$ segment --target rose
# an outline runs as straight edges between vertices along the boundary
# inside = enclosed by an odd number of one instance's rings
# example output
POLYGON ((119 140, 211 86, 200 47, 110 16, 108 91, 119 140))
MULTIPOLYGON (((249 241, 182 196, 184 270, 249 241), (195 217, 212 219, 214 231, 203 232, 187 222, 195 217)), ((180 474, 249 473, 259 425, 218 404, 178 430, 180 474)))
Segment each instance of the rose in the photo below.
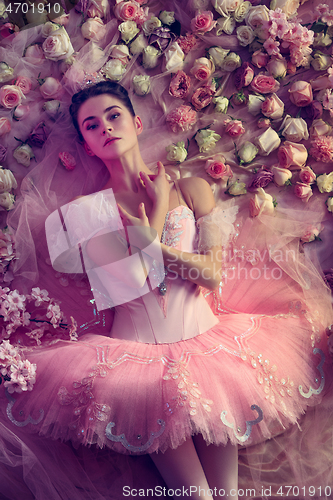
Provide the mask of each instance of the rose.
POLYGON ((25 95, 29 93, 31 89, 32 84, 31 80, 27 77, 21 75, 16 78, 16 79, 13 83, 20 88, 21 92, 25 95))
POLYGON ((247 108, 249 113, 250 113, 254 116, 258 115, 261 111, 261 107, 263 102, 264 102, 264 97, 262 96, 250 94, 248 97, 247 108))
POLYGON ((285 13, 288 19, 289 18, 293 16, 297 13, 297 12, 300 2, 299 0, 271 0, 270 9, 272 10, 281 9, 283 13, 285 13))
POLYGON ((313 98, 311 84, 305 81, 298 81, 293 83, 291 87, 288 91, 289 93, 290 101, 297 106, 301 107, 308 106, 312 102, 313 98))
POLYGON ((90 4, 87 10, 87 13, 88 17, 93 18, 98 17, 102 18, 106 17, 107 10, 108 6, 108 1, 106 0, 93 0, 90 4))
POLYGON ((117 18, 122 21, 130 21, 134 20, 137 16, 138 15, 139 7, 138 3, 134 1, 123 1, 119 3, 118 2, 114 9, 114 13, 117 18))
POLYGON ((229 35, 231 35, 233 32, 236 26, 236 22, 233 17, 227 16, 229 17, 223 17, 219 18, 216 22, 216 35, 219 36, 223 34, 223 32, 229 35))
POLYGON ((8 192, 13 189, 17 189, 17 182, 11 170, 7 169, 2 169, 4 168, 0 166, 0 193, 8 192))
POLYGON ((279 167, 280 166, 273 166, 272 168, 272 172, 274 176, 273 180, 277 186, 281 187, 287 184, 290 184, 290 180, 292 176, 292 172, 288 169, 279 167))
POLYGON ((212 101, 215 105, 215 112, 226 114, 228 109, 229 103, 229 102, 228 98, 220 96, 218 97, 214 97, 212 101))
POLYGON ((5 209, 10 210, 14 207, 15 197, 15 196, 7 192, 5 193, 0 194, 0 206, 5 209))
POLYGON ((111 59, 104 65, 102 69, 103 73, 106 77, 107 78, 113 81, 119 81, 122 77, 126 70, 126 66, 122 64, 121 60, 117 59, 111 59))
POLYGON ((321 225, 317 226, 309 226, 305 233, 301 236, 300 240, 305 243, 311 242, 315 240, 320 239, 319 236, 320 231, 321 233, 322 227, 321 225))
POLYGON ((232 93, 231 100, 232 104, 239 106, 243 104, 246 104, 248 100, 248 95, 247 93, 245 94, 242 89, 240 91, 233 94, 232 93))
POLYGON ((284 168, 289 168, 292 170, 299 169, 304 166, 307 160, 308 154, 306 147, 302 144, 300 144, 288 141, 285 141, 283 145, 279 147, 278 154, 278 158, 280 166, 284 168))
POLYGON ((256 50, 252 55, 252 62, 255 66, 259 68, 266 67, 270 59, 269 55, 261 50, 256 50))
POLYGON ((215 70, 215 68, 214 63, 210 60, 204 57, 195 60, 194 65, 190 71, 190 73, 194 75, 194 77, 201 81, 208 79, 215 70))
POLYGON ((295 142, 299 142, 303 140, 308 140, 309 136, 307 124, 302 118, 294 118, 287 114, 281 125, 280 130, 282 130, 282 135, 289 141, 295 142))
POLYGON ((182 99, 186 98, 189 92, 191 80, 189 76, 183 71, 179 70, 172 78, 170 82, 169 91, 170 95, 174 97, 182 99))
POLYGON ((159 19, 161 20, 163 24, 168 25, 172 25, 175 21, 175 15, 173 11, 162 11, 159 15, 159 19))
POLYGON ((226 192, 226 194, 228 194, 232 196, 239 196, 247 193, 246 187, 245 183, 241 182, 238 181, 240 180, 236 180, 236 182, 235 182, 229 186, 226 192))
POLYGON ((52 77, 47 77, 44 82, 40 87, 40 91, 44 99, 55 99, 59 98, 62 94, 63 93, 63 89, 61 83, 56 79, 52 77))
POLYGON ((329 212, 333 213, 333 197, 329 197, 326 201, 326 205, 329 212))
POLYGON ((261 129, 266 129, 270 127, 271 126, 271 122, 269 118, 259 118, 257 122, 257 127, 261 129))
POLYGON ((193 94, 191 100, 192 105, 194 106, 197 111, 199 111, 204 108, 208 106, 210 104, 215 93, 215 86, 209 85, 204 85, 206 86, 199 87, 193 94))
POLYGON ((312 190, 310 185, 304 183, 296 182, 296 184, 294 187, 294 194, 304 202, 308 202, 308 201, 313 194, 312 190))
POLYGON ((267 156, 276 149, 280 146, 281 141, 276 131, 269 127, 260 136, 256 138, 255 142, 258 147, 260 155, 267 156))
POLYGON ((0 88, 0 104, 4 107, 8 109, 12 109, 21 104, 21 100, 25 97, 20 88, 15 85, 6 85, 0 88))
POLYGON ((128 47, 125 45, 114 45, 111 47, 110 56, 112 58, 119 59, 122 63, 122 64, 126 65, 128 63, 129 59, 130 56, 128 47))
POLYGON ((241 88, 249 85, 253 79, 254 75, 254 70, 250 63, 246 62, 244 62, 235 72, 234 79, 234 83, 237 90, 240 90, 241 88))
POLYGON ((225 164, 225 158, 221 155, 216 155, 207 160, 204 168, 208 175, 215 179, 221 179, 222 183, 222 187, 226 187, 228 180, 233 177, 233 173, 229 165, 225 164))
POLYGON ((189 32, 185 34, 187 35, 181 35, 177 40, 177 42, 180 47, 183 51, 186 56, 197 44, 197 37, 193 34, 189 32))
POLYGON ((6 82, 10 80, 13 74, 13 68, 9 67, 9 65, 8 64, 4 62, 0 62, 0 83, 2 83, 6 82))
POLYGON ((254 30, 258 28, 270 20, 269 13, 269 9, 264 5, 257 5, 259 6, 254 6, 249 9, 245 17, 246 26, 247 25, 249 26, 254 30))
POLYGON ((0 36, 4 38, 6 38, 10 36, 15 33, 15 34, 19 31, 19 27, 11 23, 6 23, 1 25, 0 26, 0 36))
POLYGON ((311 141, 311 149, 309 150, 309 154, 314 157, 318 161, 326 163, 333 161, 333 137, 329 136, 319 136, 311 141))
POLYGON ((310 129, 310 134, 311 138, 327 135, 331 132, 332 128, 329 124, 321 119, 318 119, 313 121, 311 126, 310 129))
POLYGON ((313 58, 311 61, 311 65, 315 71, 323 71, 327 69, 331 66, 332 62, 332 60, 330 56, 319 51, 318 51, 314 53, 313 58))
MULTIPOLYGON (((103 22, 98 16, 94 18, 90 18, 81 26, 81 30, 82 36, 86 39, 91 40, 98 41, 102 40, 105 36, 106 32, 106 27, 103 22)), ((119 31, 123 23, 118 27, 119 31)))
POLYGON ((216 67, 221 67, 222 64, 225 58, 230 51, 217 46, 215 47, 211 47, 208 51, 208 52, 214 63, 216 67))
MULTIPOLYGON (((167 26, 162 26, 162 27, 155 29, 153 33, 149 36, 148 43, 164 53, 168 49, 170 49, 172 44, 176 40, 176 36, 167 26)), ((181 49, 179 45, 179 49, 181 49)))
POLYGON ((323 75, 318 77, 313 80, 310 80, 311 86, 313 91, 324 90, 328 88, 332 88, 333 86, 330 81, 330 79, 327 75, 323 75))
POLYGON ((228 119, 224 121, 224 125, 226 125, 225 132, 229 134, 232 137, 237 137, 245 133, 245 130, 241 121, 239 120, 234 120, 228 119))
POLYGON ((6 159, 7 153, 7 148, 0 144, 0 162, 4 161, 6 159))
POLYGON ((174 72, 181 70, 183 66, 183 63, 185 55, 181 48, 180 47, 177 42, 175 42, 170 45, 168 50, 164 53, 165 57, 165 71, 169 71, 174 72))
POLYGON ((154 16, 151 17, 151 18, 147 20, 143 23, 142 28, 146 36, 149 36, 154 30, 162 25, 161 20, 158 18, 154 16))
POLYGON ((142 63, 145 69, 151 69, 157 66, 158 62, 158 57, 160 56, 160 52, 156 48, 149 45, 143 50, 143 58, 142 63))
POLYGON ((249 9, 252 5, 250 1, 243 1, 240 3, 239 4, 234 13, 234 18, 237 23, 239 23, 243 22, 249 10, 249 9))
POLYGON ((314 36, 313 47, 317 48, 318 47, 330 47, 332 44, 332 40, 328 33, 325 34, 324 31, 323 32, 315 33, 314 36))
POLYGON ((320 192, 322 193, 327 192, 331 192, 333 189, 333 171, 328 174, 324 173, 324 174, 318 176, 316 180, 317 186, 320 192))
POLYGON ((14 120, 19 121, 27 117, 30 112, 30 108, 28 105, 24 105, 20 104, 22 105, 17 106, 14 110, 13 116, 14 120))
POLYGON ((50 60, 57 61, 69 58, 74 52, 69 36, 65 28, 62 27, 57 30, 53 31, 51 35, 47 37, 42 46, 44 52, 45 58, 50 60))
POLYGON ((303 183, 308 184, 312 184, 316 179, 316 175, 313 171, 309 166, 302 168, 299 174, 300 181, 303 183))
POLYGON ((143 51, 147 46, 148 45, 146 37, 142 34, 139 34, 133 41, 130 45, 130 50, 131 54, 135 55, 143 52, 143 51))
POLYGON ((272 215, 274 212, 274 204, 273 197, 264 191, 264 189, 260 187, 258 191, 250 201, 250 216, 255 217, 259 216, 263 214, 272 215))
POLYGON ((212 30, 215 27, 216 23, 213 18, 213 13, 210 11, 204 11, 200 12, 200 10, 195 17, 191 20, 191 29, 194 33, 198 33, 203 34, 207 32, 212 30))
POLYGON ((56 100, 51 100, 44 103, 43 108, 46 112, 49 117, 52 118, 56 118, 57 114, 58 115, 60 108, 60 101, 56 100))
POLYGON ((14 150, 13 155, 17 162, 25 166, 25 167, 29 167, 31 158, 35 157, 31 148, 28 144, 21 144, 23 145, 19 146, 14 150))
POLYGON ((284 104, 282 100, 274 93, 269 96, 267 96, 261 106, 261 111, 263 115, 271 119, 276 120, 274 119, 279 119, 283 116, 284 110, 284 104))
POLYGON ((41 33, 42 37, 45 38, 49 37, 52 33, 53 32, 58 30, 59 29, 59 25, 54 22, 48 21, 43 25, 41 33))
POLYGON ((285 58, 271 57, 271 58, 266 67, 266 68, 273 77, 274 78, 284 78, 287 72, 287 62, 285 58))
POLYGON ((210 3, 210 0, 191 0, 191 7, 193 11, 201 10, 205 10, 209 7, 210 3))
POLYGON ((279 82, 272 77, 273 76, 262 74, 264 73, 260 73, 254 77, 251 83, 251 89, 255 92, 261 93, 263 94, 276 92, 279 90, 280 86, 279 82))
POLYGON ((186 160, 187 156, 187 150, 185 149, 185 145, 183 141, 181 141, 174 144, 172 144, 166 147, 167 155, 167 159, 170 161, 175 161, 180 163, 186 160))
POLYGON ((44 122, 40 122, 33 130, 29 135, 28 137, 28 141, 31 146, 42 147, 48 136, 48 132, 46 129, 45 124, 44 122))
POLYGON ((214 131, 215 130, 207 129, 201 129, 196 133, 195 138, 200 152, 206 152, 214 148, 215 148, 217 142, 220 140, 221 136, 214 131))
POLYGON ((196 123, 197 119, 197 113, 190 106, 182 105, 170 112, 166 118, 166 120, 169 124, 172 131, 175 133, 187 131, 196 123))
POLYGON ((66 152, 60 152, 58 156, 61 163, 65 168, 65 169, 71 171, 75 169, 76 163, 75 159, 70 153, 66 152))
POLYGON ((248 141, 245 141, 241 146, 237 152, 237 154, 240 164, 247 163, 249 163, 254 159, 258 152, 258 148, 252 143, 248 141))
MULTIPOLYGON (((62 13, 59 17, 55 18, 52 19, 52 23, 53 22, 60 25, 65 26, 69 23, 69 14, 62 13)), ((93 17, 95 17, 94 15, 93 17)))
POLYGON ((229 53, 224 59, 221 65, 222 70, 226 71, 231 72, 240 67, 242 63, 241 60, 240 56, 234 52, 229 52, 229 53))
POLYGON ((148 75, 135 75, 132 80, 134 91, 137 95, 142 96, 147 95, 150 91, 150 85, 151 87, 150 80, 150 76, 148 75))
POLYGON ((241 46, 248 46, 254 40, 255 36, 253 31, 251 27, 243 25, 237 27, 236 32, 237 39, 238 39, 241 46))
POLYGON ((248 188, 251 191, 255 190, 259 188, 263 188, 267 186, 273 179, 274 175, 271 171, 264 169, 257 171, 248 188))
POLYGON ((301 109, 301 113, 302 117, 306 118, 312 121, 321 117, 323 112, 323 108, 322 105, 319 101, 315 100, 308 104, 310 105, 304 107, 301 109))
POLYGON ((9 132, 10 132, 11 128, 11 124, 8 118, 2 117, 0 117, 0 136, 2 136, 9 132))
POLYGON ((242 2, 242 0, 212 0, 212 4, 215 10, 220 14, 225 17, 232 13, 236 11, 236 10, 242 2))

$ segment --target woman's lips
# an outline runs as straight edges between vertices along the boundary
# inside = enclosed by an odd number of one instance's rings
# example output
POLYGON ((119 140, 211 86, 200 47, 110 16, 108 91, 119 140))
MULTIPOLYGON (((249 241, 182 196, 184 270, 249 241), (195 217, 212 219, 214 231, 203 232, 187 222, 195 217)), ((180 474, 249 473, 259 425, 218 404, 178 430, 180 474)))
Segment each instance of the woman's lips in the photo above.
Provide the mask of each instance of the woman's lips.
POLYGON ((111 143, 112 143, 119 139, 118 137, 112 137, 110 138, 111 137, 107 138, 104 144, 104 147, 111 143))

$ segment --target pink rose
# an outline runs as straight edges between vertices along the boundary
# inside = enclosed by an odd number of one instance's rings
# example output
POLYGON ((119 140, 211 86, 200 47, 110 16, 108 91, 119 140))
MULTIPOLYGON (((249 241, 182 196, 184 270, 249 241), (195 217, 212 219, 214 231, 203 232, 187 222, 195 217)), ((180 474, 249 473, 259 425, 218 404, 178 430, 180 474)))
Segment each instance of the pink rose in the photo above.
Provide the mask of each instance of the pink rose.
POLYGON ((292 172, 288 169, 279 167, 280 166, 273 166, 272 168, 272 172, 274 176, 274 182, 276 185, 281 187, 287 184, 290 184, 290 180, 292 176, 292 172))
POLYGON ((190 78, 184 71, 180 70, 175 74, 171 80, 169 88, 169 93, 174 97, 182 99, 186 98, 189 92, 190 84, 191 84, 191 80, 190 78))
POLYGON ((303 202, 307 202, 312 195, 312 189, 310 185, 308 184, 297 182, 294 188, 294 194, 301 199, 302 199, 303 202))
POLYGON ((213 13, 210 11, 203 11, 203 12, 196 13, 198 14, 191 21, 191 30, 195 33, 200 33, 202 34, 207 32, 211 30, 215 27, 216 23, 213 18, 213 13))
POLYGON ((287 168, 293 170, 302 168, 305 164, 307 160, 308 154, 306 147, 302 144, 285 141, 283 145, 279 147, 278 153, 278 157, 279 163, 282 168, 287 168))
POLYGON ((268 63, 270 58, 269 55, 261 50, 258 50, 254 52, 252 56, 252 62, 255 66, 259 68, 266 67, 266 66, 268 63))
POLYGON ((318 161, 322 161, 320 162, 328 163, 333 161, 333 136, 320 136, 311 141, 311 149, 309 150, 309 154, 314 157, 318 161))
POLYGON ((0 104, 4 107, 8 109, 12 109, 21 104, 22 97, 25 97, 20 89, 20 88, 15 85, 4 85, 0 90, 0 104))
POLYGON ((103 18, 105 17, 108 4, 107 0, 94 0, 94 2, 90 3, 87 12, 88 17, 92 18, 97 17, 103 18))
POLYGON ((12 83, 17 86, 21 89, 22 93, 26 95, 27 94, 30 92, 32 85, 32 84, 31 80, 27 77, 23 76, 18 76, 14 82, 12 83))
POLYGON ((306 119, 313 120, 320 118, 322 116, 323 110, 322 104, 318 101, 314 99, 309 105, 302 108, 301 111, 301 116, 306 119))
POLYGON ((212 178, 216 179, 220 179, 226 183, 228 179, 233 178, 233 173, 229 165, 225 164, 225 158, 221 155, 215 155, 210 159, 206 161, 205 167, 204 167, 206 171, 212 178))
POLYGON ((76 165, 76 162, 74 158, 70 153, 66 152, 60 152, 59 154, 59 158, 61 163, 66 169, 70 171, 74 169, 76 165))
POLYGON ((102 20, 98 17, 94 17, 96 18, 90 18, 81 26, 81 30, 82 36, 86 39, 95 41, 99 41, 103 39, 105 37, 106 31, 106 27, 102 20))
POLYGON ((19 27, 11 23, 6 23, 0 26, 0 35, 4 38, 6 38, 10 36, 14 33, 20 32, 19 31, 19 27))
POLYGON ((226 125, 225 132, 229 134, 232 137, 237 137, 245 133, 245 130, 240 120, 234 120, 228 119, 224 121, 224 125, 226 125))
POLYGON ((297 66, 289 60, 287 62, 287 74, 289 75, 293 75, 295 74, 297 70, 297 66))
POLYGON ((305 184, 312 184, 316 179, 316 175, 313 171, 309 166, 302 168, 299 174, 300 181, 305 184))
POLYGON ((310 136, 312 139, 316 137, 327 135, 331 132, 332 128, 328 123, 321 119, 317 119, 313 121, 309 131, 310 132, 310 136))
POLYGON ((250 184, 248 188, 251 191, 255 190, 259 188, 263 188, 267 186, 272 180, 273 182, 274 174, 269 170, 263 169, 256 173, 250 184))
POLYGON ((313 80, 310 81, 311 85, 313 91, 317 91, 322 90, 329 88, 332 88, 333 86, 329 77, 330 76, 324 75, 322 75, 313 80))
POLYGON ((44 99, 58 99, 62 94, 63 90, 62 86, 58 80, 52 77, 47 77, 44 82, 40 87, 40 91, 44 99))
POLYGON ((138 6, 137 2, 127 1, 122 1, 115 6, 114 11, 115 16, 120 20, 125 21, 130 21, 135 19, 138 13, 139 6, 138 6))
POLYGON ((10 119, 4 118, 6 117, 1 117, 0 120, 0 136, 2 136, 9 132, 10 132, 11 128, 11 124, 9 120, 10 119))
POLYGON ((288 91, 290 95, 290 99, 292 103, 299 107, 307 106, 313 101, 313 97, 311 84, 305 81, 298 81, 293 83, 291 87, 288 91))
POLYGON ((271 76, 261 73, 256 76, 253 79, 251 83, 251 89, 255 92, 261 93, 263 94, 275 92, 279 89, 280 85, 278 81, 276 80, 271 76))
POLYGON ((235 71, 234 82, 236 89, 239 90, 243 87, 248 86, 252 81, 254 76, 254 72, 253 68, 250 63, 246 62, 244 62, 241 67, 240 67, 235 71))
POLYGON ((176 109, 170 112, 166 119, 166 120, 170 125, 171 130, 176 133, 183 131, 187 131, 195 124, 197 119, 197 113, 190 106, 182 105, 176 109))
POLYGON ((214 63, 210 60, 204 57, 203 57, 196 60, 190 72, 194 75, 194 77, 201 81, 206 80, 210 77, 213 71, 215 70, 214 63))
POLYGON ((254 218, 262 214, 273 215, 274 211, 274 202, 273 197, 264 191, 264 189, 259 187, 256 194, 254 196, 250 201, 250 216, 254 218))
POLYGON ((268 96, 262 104, 261 106, 261 110, 263 115, 274 120, 282 117, 284 112, 284 104, 274 92, 272 95, 268 96))
POLYGON ((262 129, 266 129, 270 127, 271 125, 270 119, 268 118, 259 118, 257 122, 257 124, 258 128, 262 129))
POLYGON ((198 112, 199 111, 206 107, 210 104, 215 93, 215 86, 213 85, 205 85, 207 86, 200 87, 196 90, 192 96, 191 101, 192 104, 198 112))
POLYGON ((307 242, 311 242, 317 239, 320 239, 319 236, 320 231, 321 233, 322 227, 321 225, 318 226, 310 226, 301 238, 301 241, 307 243, 307 242))
POLYGON ((24 105, 20 104, 22 105, 17 106, 14 111, 13 118, 18 121, 23 119, 27 117, 25 116, 28 116, 30 112, 30 108, 28 105, 24 105))
POLYGON ((41 45, 37 44, 33 44, 28 47, 25 51, 24 56, 29 63, 34 64, 41 64, 45 59, 44 53, 42 48, 41 45))

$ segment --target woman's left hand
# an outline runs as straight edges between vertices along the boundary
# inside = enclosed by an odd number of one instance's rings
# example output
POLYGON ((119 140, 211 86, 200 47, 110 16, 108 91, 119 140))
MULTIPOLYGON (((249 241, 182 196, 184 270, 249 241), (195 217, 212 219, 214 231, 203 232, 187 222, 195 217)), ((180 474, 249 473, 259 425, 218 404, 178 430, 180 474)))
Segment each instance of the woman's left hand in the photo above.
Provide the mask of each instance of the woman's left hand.
POLYGON ((135 226, 150 227, 149 221, 145 211, 145 207, 144 203, 140 203, 138 209, 138 217, 133 216, 126 211, 121 205, 117 204, 121 219, 124 226, 135 226))
POLYGON ((169 204, 169 199, 170 185, 166 177, 165 172, 164 165, 160 162, 157 163, 158 169, 157 175, 148 175, 144 172, 140 172, 140 178, 145 189, 154 206, 158 205, 165 206, 167 211, 169 204))

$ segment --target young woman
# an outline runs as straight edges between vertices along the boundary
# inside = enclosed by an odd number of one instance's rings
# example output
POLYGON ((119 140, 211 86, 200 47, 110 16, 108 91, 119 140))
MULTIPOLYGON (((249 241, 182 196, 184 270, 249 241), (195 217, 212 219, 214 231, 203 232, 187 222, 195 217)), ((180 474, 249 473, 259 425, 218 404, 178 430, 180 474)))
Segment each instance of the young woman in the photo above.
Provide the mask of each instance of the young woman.
MULTIPOLYGON (((217 209, 210 187, 202 178, 186 178, 174 183, 167 182, 163 165, 159 163, 157 175, 148 169, 140 154, 138 138, 144 126, 134 112, 125 89, 114 83, 102 82, 73 95, 71 115, 88 155, 95 155, 103 161, 111 175, 103 189, 87 198, 74 200, 83 220, 97 221, 109 209, 111 188, 124 227, 148 228, 157 233, 166 271, 158 286, 117 305, 110 336, 87 333, 76 343, 61 341, 52 346, 34 349, 28 358, 38 366, 38 377, 32 393, 16 395, 8 410, 9 420, 17 427, 29 414, 32 426, 39 434, 80 444, 106 446, 120 453, 150 455, 168 486, 178 497, 202 498, 211 494, 219 499, 224 493, 237 499, 237 467, 238 445, 248 446, 276 435, 295 423, 308 406, 317 404, 324 393, 326 367, 324 363, 326 346, 325 329, 329 322, 329 295, 315 270, 305 264, 299 255, 295 262, 281 262, 279 277, 271 271, 278 268, 271 253, 261 253, 272 244, 281 243, 283 236, 277 219, 273 231, 269 222, 244 221, 240 234, 233 229, 235 210, 217 209), (261 278, 232 277, 224 280, 224 298, 220 291, 207 295, 215 301, 214 314, 202 292, 219 288, 222 274, 233 272, 232 265, 221 251, 221 245, 228 251, 230 237, 244 252, 247 241, 257 245, 261 278), (312 283, 305 279, 305 267, 312 283)), ((89 259, 102 270, 101 279, 106 290, 113 279, 107 260, 121 251, 124 259, 132 255, 121 236, 116 250, 109 236, 98 238, 110 225, 106 219, 104 228, 92 224, 90 238, 84 247, 89 259)), ((123 269, 123 281, 136 283, 136 266, 123 269)), ((256 262, 245 253, 244 269, 250 272, 256 262)), ((154 263, 148 259, 148 273, 154 268, 154 263)))

